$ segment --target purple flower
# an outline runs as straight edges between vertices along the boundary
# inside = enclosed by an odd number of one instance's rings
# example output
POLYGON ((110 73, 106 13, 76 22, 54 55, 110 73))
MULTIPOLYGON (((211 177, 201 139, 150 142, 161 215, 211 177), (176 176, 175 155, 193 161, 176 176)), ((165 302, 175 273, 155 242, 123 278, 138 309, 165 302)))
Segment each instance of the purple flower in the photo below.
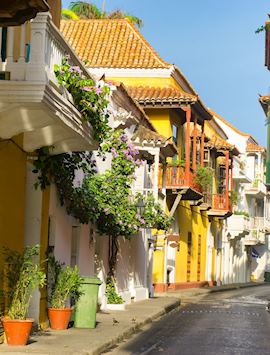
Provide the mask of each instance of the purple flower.
POLYGON ((143 226, 145 224, 145 220, 142 218, 141 217, 140 221, 143 226))
POLYGON ((143 164, 141 160, 137 159, 135 162, 135 163, 137 166, 141 166, 143 164))
POLYGON ((107 213, 109 210, 109 208, 104 208, 104 212, 107 213))
POLYGON ((70 72, 76 73, 80 73, 83 71, 78 67, 80 66, 71 66, 69 69, 70 72))
POLYGON ((123 142, 127 142, 128 138, 126 134, 124 132, 122 135, 121 133, 120 140, 123 142))
POLYGON ((131 142, 130 144, 129 142, 128 147, 130 150, 134 150, 134 146, 131 142))
POLYGON ((94 88, 94 89, 96 93, 97 94, 101 94, 102 93, 102 89, 97 87, 94 88))
POLYGON ((127 159, 131 161, 133 160, 133 157, 129 155, 127 155, 127 159))
POLYGON ((120 220, 119 223, 121 225, 124 223, 120 220))
POLYGON ((91 87, 85 86, 81 88, 83 89, 81 90, 86 91, 91 91, 92 90, 91 87))

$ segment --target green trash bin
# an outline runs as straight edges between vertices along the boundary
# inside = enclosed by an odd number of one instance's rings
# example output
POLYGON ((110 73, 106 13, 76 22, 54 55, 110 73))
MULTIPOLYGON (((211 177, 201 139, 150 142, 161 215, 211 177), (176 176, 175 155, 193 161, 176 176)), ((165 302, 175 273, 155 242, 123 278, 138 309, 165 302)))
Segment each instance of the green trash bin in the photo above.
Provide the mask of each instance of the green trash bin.
POLYGON ((270 272, 265 272, 264 275, 264 282, 270 282, 270 272))
POLYGON ((81 289, 83 293, 76 304, 74 318, 74 326, 77 328, 96 328, 96 316, 98 296, 98 292, 99 286, 102 282, 98 278, 93 276, 94 277, 83 277, 84 280, 81 289))

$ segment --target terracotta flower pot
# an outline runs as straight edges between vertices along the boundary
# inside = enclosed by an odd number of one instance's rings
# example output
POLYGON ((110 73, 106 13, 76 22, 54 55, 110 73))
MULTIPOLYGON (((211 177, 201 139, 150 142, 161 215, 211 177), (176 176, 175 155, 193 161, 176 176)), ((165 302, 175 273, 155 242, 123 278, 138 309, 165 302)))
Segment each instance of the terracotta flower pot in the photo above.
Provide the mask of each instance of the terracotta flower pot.
POLYGON ((26 345, 28 341, 34 320, 33 319, 19 320, 14 320, 3 318, 2 317, 2 322, 8 345, 26 345))
POLYGON ((67 329, 69 321, 70 321, 72 310, 72 308, 57 309, 55 308, 48 308, 48 315, 51 329, 56 330, 63 330, 67 329))

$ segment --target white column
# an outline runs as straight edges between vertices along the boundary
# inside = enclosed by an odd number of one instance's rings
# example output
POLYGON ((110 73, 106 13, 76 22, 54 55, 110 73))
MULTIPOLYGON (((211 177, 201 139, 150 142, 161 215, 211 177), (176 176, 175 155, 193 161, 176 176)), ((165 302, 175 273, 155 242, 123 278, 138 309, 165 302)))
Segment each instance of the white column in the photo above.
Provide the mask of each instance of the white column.
POLYGON ((7 63, 13 63, 14 59, 13 58, 14 40, 14 27, 8 27, 7 32, 7 57, 6 59, 7 63))
POLYGON ((21 25, 20 48, 20 55, 18 61, 20 63, 25 63, 25 56, 26 34, 26 27, 25 23, 22 25, 21 25))
MULTIPOLYGON (((52 48, 46 48, 46 41, 48 34, 47 28, 49 19, 52 16, 47 12, 42 13, 38 13, 35 19, 31 23, 31 36, 30 59, 27 65, 26 80, 37 81, 47 81, 46 64, 45 57, 49 54, 45 52, 50 50, 51 52, 52 48)), ((53 45, 50 43, 50 47, 53 45)))
MULTIPOLYGON (((29 163, 27 164, 26 185, 26 194, 25 215, 24 242, 25 246, 30 246, 40 244, 41 227, 42 215, 42 190, 34 188, 34 184, 36 180, 36 175, 32 173, 33 165, 29 163)), ((28 315, 29 317, 34 318, 36 322, 39 322, 40 293, 37 289, 36 290, 33 295, 30 305, 28 315)))
POLYGON ((159 160, 160 150, 159 148, 155 151, 154 160, 154 168, 153 175, 154 173, 153 180, 153 192, 156 202, 158 199, 158 186, 159 168, 159 160))
POLYGON ((167 239, 164 235, 164 273, 163 277, 164 281, 164 284, 167 284, 167 252, 168 244, 167 239))
POLYGON ((2 27, 0 27, 0 65, 2 62, 1 52, 2 46, 2 27))

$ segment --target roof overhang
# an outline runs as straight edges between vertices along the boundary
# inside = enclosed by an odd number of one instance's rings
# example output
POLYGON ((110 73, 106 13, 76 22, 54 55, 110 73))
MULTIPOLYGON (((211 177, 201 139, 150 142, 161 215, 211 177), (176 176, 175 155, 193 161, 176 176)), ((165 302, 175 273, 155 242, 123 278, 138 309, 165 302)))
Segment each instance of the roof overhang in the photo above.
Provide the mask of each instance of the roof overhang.
POLYGON ((0 13, 0 26, 3 27, 12 26, 16 26, 20 25, 29 20, 35 17, 38 12, 44 12, 49 11, 49 6, 46 0, 1 0, 0 13))

